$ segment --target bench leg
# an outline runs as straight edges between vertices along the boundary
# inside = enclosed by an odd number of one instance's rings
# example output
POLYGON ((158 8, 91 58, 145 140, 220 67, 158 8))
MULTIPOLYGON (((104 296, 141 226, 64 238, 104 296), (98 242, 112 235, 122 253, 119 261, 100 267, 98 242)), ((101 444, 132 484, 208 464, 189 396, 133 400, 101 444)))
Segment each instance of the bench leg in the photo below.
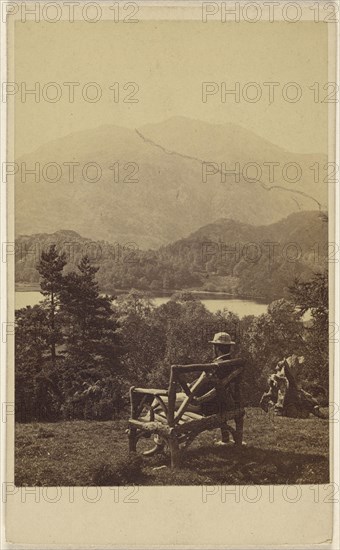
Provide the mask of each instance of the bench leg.
POLYGON ((129 447, 129 452, 136 452, 137 438, 137 432, 136 428, 130 428, 128 433, 129 447))
POLYGON ((174 469, 178 467, 180 463, 180 450, 179 443, 176 436, 171 434, 168 440, 169 448, 171 460, 171 468, 174 469))
POLYGON ((222 442, 227 443, 229 442, 230 438, 230 433, 226 426, 224 426, 222 425, 220 429, 221 429, 221 438, 222 442))

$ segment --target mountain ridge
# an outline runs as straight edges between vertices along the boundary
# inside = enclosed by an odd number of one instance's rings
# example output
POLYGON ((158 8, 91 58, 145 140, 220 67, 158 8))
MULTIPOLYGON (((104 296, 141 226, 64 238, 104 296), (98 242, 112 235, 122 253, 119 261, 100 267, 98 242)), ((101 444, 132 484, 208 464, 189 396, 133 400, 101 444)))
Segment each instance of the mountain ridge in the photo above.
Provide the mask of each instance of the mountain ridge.
MULTIPOLYGON (((135 241, 141 249, 155 248, 170 243, 218 218, 232 217, 242 222, 270 224, 293 212, 315 209, 314 198, 322 205, 327 203, 327 184, 314 185, 310 168, 315 162, 324 163, 326 156, 287 153, 280 148, 241 127, 209 124, 182 118, 145 126, 137 130, 110 125, 106 125, 88 131, 84 130, 47 143, 34 152, 17 159, 19 169, 15 181, 16 219, 16 234, 52 232, 63 226, 94 240, 102 239, 121 242, 135 241), (261 188, 262 182, 249 182, 244 179, 242 169, 238 183, 228 177, 223 184, 220 172, 212 176, 204 183, 202 174, 204 158, 221 166, 224 161, 228 168, 238 162, 243 166, 249 162, 257 162, 265 174, 264 162, 278 162, 280 166, 274 189, 261 188), (277 188, 283 185, 281 169, 289 160, 299 163, 304 167, 302 179, 287 191, 277 188), (89 162, 100 166, 100 180, 91 183, 84 178, 83 169, 89 162), (44 180, 44 170, 50 162, 59 166, 60 178, 54 183, 44 180), (28 173, 24 182, 24 168, 31 168, 38 162, 38 183, 28 173), (156 142, 157 147, 146 142, 136 133, 145 131, 146 126, 148 130, 147 140, 156 142), (70 167, 64 164, 74 162, 74 181, 70 181, 70 167), (312 199, 298 193, 310 194, 312 199)), ((87 174, 91 180, 94 172, 90 169, 87 174)))

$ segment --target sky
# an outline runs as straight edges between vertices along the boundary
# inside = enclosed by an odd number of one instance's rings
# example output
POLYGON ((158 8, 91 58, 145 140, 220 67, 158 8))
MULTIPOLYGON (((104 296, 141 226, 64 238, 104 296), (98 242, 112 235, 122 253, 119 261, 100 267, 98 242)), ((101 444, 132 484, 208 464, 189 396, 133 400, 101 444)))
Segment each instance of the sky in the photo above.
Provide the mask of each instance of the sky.
MULTIPOLYGON (((42 144, 74 132, 107 124, 113 124, 134 128, 150 123, 159 123, 173 116, 185 116, 214 123, 232 123, 241 125, 289 151, 305 153, 327 152, 327 104, 314 101, 313 83, 319 83, 321 99, 327 94, 322 88, 327 81, 327 25, 308 22, 289 24, 285 22, 233 23, 222 24, 218 21, 204 24, 199 21, 141 21, 137 24, 115 24, 111 21, 103 21, 90 25, 85 22, 70 23, 62 21, 55 24, 31 22, 15 24, 14 47, 14 81, 21 87, 23 82, 29 90, 38 81, 42 89, 49 82, 57 83, 61 92, 61 99, 55 103, 45 101, 41 90, 36 103, 34 96, 18 92, 15 97, 15 149, 16 157, 34 150, 42 144), (239 104, 230 95, 221 103, 220 87, 234 88, 236 82, 240 82, 240 90, 248 91, 250 99, 256 88, 246 87, 249 82, 256 82, 262 96, 256 104, 245 100, 241 94, 239 104), (296 81, 302 93, 301 99, 295 103, 285 100, 282 95, 285 84, 296 81), (90 103, 83 98, 82 93, 94 94, 94 87, 85 88, 88 82, 96 82, 102 96, 98 102, 90 103), (136 82, 140 88, 134 97, 139 102, 131 103, 121 101, 133 88, 123 89, 126 82, 136 82), (202 82, 214 82, 217 92, 202 102, 202 82), (265 82, 277 82, 274 101, 269 103, 269 89, 265 82), (76 82, 74 102, 69 102, 69 89, 64 82, 76 82), (119 102, 114 93, 109 87, 119 82, 119 102)), ((296 93, 293 88, 286 89, 287 95, 296 93)), ((52 97, 53 89, 49 88, 52 97)))

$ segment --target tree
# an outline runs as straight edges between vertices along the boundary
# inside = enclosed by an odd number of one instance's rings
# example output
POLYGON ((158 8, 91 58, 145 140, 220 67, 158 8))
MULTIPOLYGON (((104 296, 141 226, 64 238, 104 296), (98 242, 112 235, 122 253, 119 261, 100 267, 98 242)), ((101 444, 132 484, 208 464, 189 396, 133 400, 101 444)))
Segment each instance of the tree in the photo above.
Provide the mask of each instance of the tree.
POLYGON ((245 359, 247 366, 247 373, 245 377, 245 387, 248 401, 258 405, 260 396, 266 388, 268 375, 272 373, 278 361, 285 357, 293 354, 302 355, 304 350, 304 341, 303 337, 304 327, 294 303, 286 300, 282 299, 272 302, 268 307, 268 312, 259 316, 249 316, 242 319, 240 326, 240 353, 245 359))
POLYGON ((164 352, 162 361, 157 365, 150 378, 155 384, 164 384, 168 382, 169 378, 170 366, 173 364, 185 364, 210 362, 212 359, 212 348, 208 341, 207 330, 216 320, 215 316, 207 310, 205 306, 198 300, 194 299, 187 299, 184 301, 173 300, 157 308, 155 314, 163 327, 164 333, 164 352))
POLYGON ((158 280, 154 279, 153 279, 150 285, 150 290, 152 291, 156 291, 160 289, 161 288, 161 284, 158 280))
POLYGON ((138 290, 132 288, 127 295, 120 296, 118 299, 118 303, 120 315, 128 315, 132 313, 135 315, 143 317, 147 316, 153 310, 154 306, 152 298, 149 293, 138 290))
POLYGON ((171 297, 171 300, 177 302, 183 303, 195 301, 198 301, 198 297, 193 293, 186 291, 177 291, 179 292, 175 292, 171 297))
POLYGON ((114 406, 119 394, 119 364, 117 334, 117 323, 114 317, 111 303, 112 297, 100 295, 98 284, 95 278, 98 268, 91 265, 89 258, 85 255, 78 264, 79 273, 72 272, 65 276, 60 294, 60 308, 63 322, 65 342, 65 358, 63 376, 63 389, 66 399, 64 410, 65 416, 92 417, 112 416, 114 406), (103 406, 106 412, 103 414, 103 406))
POLYGON ((289 288, 291 294, 302 315, 310 310, 314 319, 318 319, 323 325, 328 319, 328 313, 329 309, 328 298, 328 272, 325 271, 321 273, 315 273, 312 278, 312 279, 306 282, 302 282, 298 279, 295 279, 293 284, 289 288))
POLYGON ((126 386, 133 384, 145 384, 146 379, 157 363, 164 355, 164 348, 165 344, 164 333, 154 314, 155 308, 152 300, 148 294, 134 289, 132 289, 127 295, 119 297, 116 306, 121 337, 120 340, 122 348, 122 361, 124 376, 126 380, 126 386))
POLYGON ((313 386, 328 388, 329 372, 329 315, 328 292, 328 271, 320 273, 315 273, 311 281, 303 282, 296 279, 290 289, 293 300, 298 310, 300 318, 309 313, 312 318, 305 325, 304 338, 305 348, 304 352, 305 356, 305 361, 303 369, 304 375, 307 381, 313 386))
POLYGON ((56 369, 51 367, 49 357, 49 337, 48 316, 46 311, 40 304, 33 307, 27 307, 16 311, 15 350, 15 390, 16 420, 22 422, 37 420, 54 420, 59 416, 60 394, 58 386, 58 374, 56 369))
POLYGON ((48 312, 49 338, 49 342, 51 353, 51 358, 52 364, 55 368, 56 360, 56 345, 61 338, 61 334, 57 322, 57 309, 59 300, 59 296, 62 286, 63 275, 62 274, 63 269, 66 264, 66 253, 61 253, 59 254, 56 248, 56 245, 51 245, 47 251, 43 251, 37 269, 41 278, 40 282, 41 292, 46 298, 45 307, 48 312))

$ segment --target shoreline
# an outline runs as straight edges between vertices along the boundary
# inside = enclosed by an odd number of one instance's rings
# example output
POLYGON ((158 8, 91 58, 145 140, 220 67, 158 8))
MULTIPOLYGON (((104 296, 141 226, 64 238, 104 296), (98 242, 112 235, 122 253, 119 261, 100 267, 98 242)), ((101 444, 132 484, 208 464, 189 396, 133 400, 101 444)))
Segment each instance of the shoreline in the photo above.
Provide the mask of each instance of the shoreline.
MULTIPOLYGON (((137 291, 145 293, 153 298, 169 297, 176 293, 183 292, 187 292, 197 296, 200 296, 213 299, 220 299, 224 298, 244 301, 248 300, 262 304, 267 304, 274 299, 267 299, 263 297, 257 297, 233 294, 222 291, 212 291, 193 289, 174 289, 155 292, 148 290, 144 290, 136 289, 137 291)), ((15 287, 15 292, 40 292, 40 285, 28 284, 17 284, 15 287)), ((130 290, 124 289, 100 289, 100 294, 118 294, 116 295, 128 294, 130 290)))

